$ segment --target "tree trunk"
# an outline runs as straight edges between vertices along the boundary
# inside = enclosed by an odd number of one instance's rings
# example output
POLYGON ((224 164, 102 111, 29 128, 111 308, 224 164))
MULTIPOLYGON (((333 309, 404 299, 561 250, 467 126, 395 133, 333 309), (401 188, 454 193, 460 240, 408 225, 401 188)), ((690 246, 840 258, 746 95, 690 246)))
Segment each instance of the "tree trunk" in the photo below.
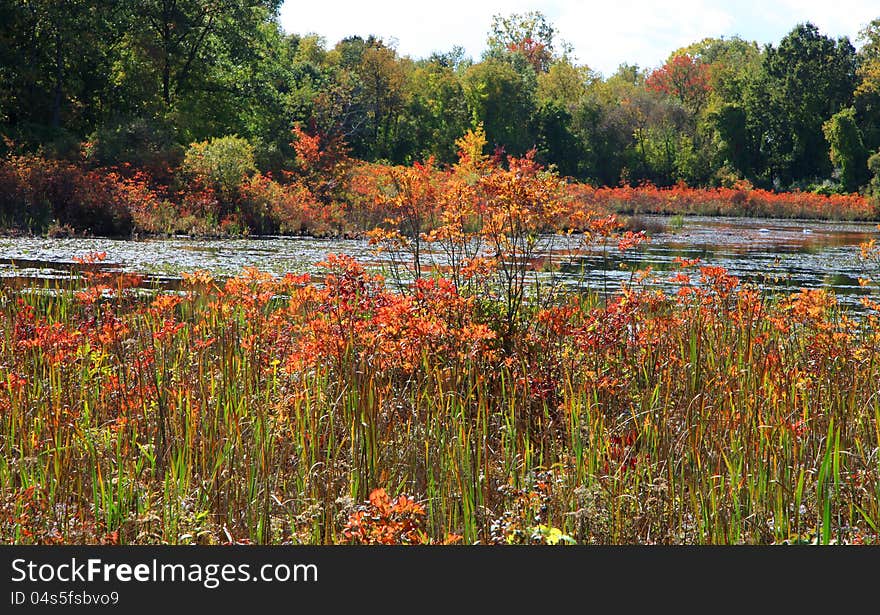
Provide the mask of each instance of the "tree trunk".
POLYGON ((170 90, 170 52, 169 48, 170 34, 167 19, 166 19, 164 24, 163 41, 163 68, 162 77, 163 99, 167 107, 170 106, 171 101, 170 90))
POLYGON ((63 64, 62 39, 60 29, 56 29, 55 36, 55 83, 51 117, 51 126, 54 128, 60 128, 60 116, 63 93, 63 64))

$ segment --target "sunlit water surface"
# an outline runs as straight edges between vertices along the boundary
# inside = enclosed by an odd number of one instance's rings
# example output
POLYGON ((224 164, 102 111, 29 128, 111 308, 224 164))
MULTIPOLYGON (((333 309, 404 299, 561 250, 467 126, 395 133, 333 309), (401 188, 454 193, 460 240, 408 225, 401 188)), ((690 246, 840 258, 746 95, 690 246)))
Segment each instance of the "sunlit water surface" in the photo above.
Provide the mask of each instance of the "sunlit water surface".
MULTIPOLYGON (((543 238, 544 261, 535 261, 540 279, 552 279, 573 288, 614 291, 638 269, 652 268, 654 284, 669 285, 670 272, 676 269, 675 258, 701 259, 702 263, 724 267, 744 281, 774 291, 824 287, 833 290, 845 304, 858 305, 858 297, 871 291, 860 286, 858 279, 866 275, 865 265, 860 259, 859 244, 879 235, 875 224, 706 217, 685 218, 682 227, 671 229, 668 218, 645 216, 646 222, 666 227, 665 231, 655 233, 649 242, 621 256, 614 245, 581 250, 571 241, 557 236, 543 238)), ((364 239, 322 239, 291 237, 263 237, 243 239, 194 239, 184 238, 133 240, 92 239, 0 238, 0 277, 4 284, 39 285, 54 279, 67 278, 79 268, 75 259, 91 252, 106 252, 105 267, 145 275, 147 280, 162 286, 173 286, 183 272, 206 269, 219 277, 238 274, 247 266, 276 274, 316 272, 316 264, 331 253, 346 253, 379 270, 387 269, 387 255, 377 254, 364 239)), ((436 265, 444 265, 441 255, 429 254, 425 259, 436 265)))

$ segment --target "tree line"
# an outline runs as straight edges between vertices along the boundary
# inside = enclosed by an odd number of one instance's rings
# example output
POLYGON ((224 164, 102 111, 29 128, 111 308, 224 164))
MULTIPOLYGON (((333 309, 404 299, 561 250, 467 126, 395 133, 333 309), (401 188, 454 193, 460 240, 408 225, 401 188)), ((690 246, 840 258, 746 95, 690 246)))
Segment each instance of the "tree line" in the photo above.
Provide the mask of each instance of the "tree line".
POLYGON ((726 186, 743 180, 761 188, 826 192, 880 192, 880 17, 865 25, 859 35, 859 49, 846 37, 832 38, 810 23, 797 24, 778 44, 761 45, 739 38, 708 38, 672 52, 664 65, 653 69, 625 63, 607 78, 575 60, 554 26, 539 12, 495 16, 489 28, 486 51, 476 62, 459 47, 414 60, 380 38, 351 36, 331 46, 318 36, 286 33, 277 19, 281 0, 147 0, 135 3, 112 0, 6 0, 0 4, 0 123, 5 147, 60 158, 85 154, 98 165, 127 164, 143 166, 179 163, 187 144, 230 134, 249 140, 261 171, 280 173, 294 163, 291 130, 297 126, 329 143, 342 144, 355 159, 404 165, 432 157, 441 164, 456 161, 456 139, 482 124, 490 150, 519 157, 534 148, 537 160, 574 179, 604 185, 651 183, 657 185, 726 186))

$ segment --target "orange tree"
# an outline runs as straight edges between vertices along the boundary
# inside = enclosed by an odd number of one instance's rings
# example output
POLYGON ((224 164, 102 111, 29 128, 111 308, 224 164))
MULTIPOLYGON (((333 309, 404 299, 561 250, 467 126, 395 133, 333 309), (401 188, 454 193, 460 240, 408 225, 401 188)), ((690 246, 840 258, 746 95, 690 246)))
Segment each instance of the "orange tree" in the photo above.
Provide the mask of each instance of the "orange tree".
POLYGON ((410 254, 415 278, 419 280, 422 276, 422 248, 423 232, 434 225, 434 219, 438 211, 437 173, 432 156, 424 163, 416 163, 411 167, 393 167, 388 170, 388 186, 377 194, 378 205, 386 209, 391 214, 385 220, 386 228, 376 229, 370 233, 371 243, 393 248, 394 252, 402 250, 410 254))
POLYGON ((495 267, 502 299, 502 328, 505 336, 514 332, 518 326, 530 272, 534 270, 538 254, 538 243, 541 232, 551 229, 551 224, 562 208, 563 182, 556 174, 542 168, 534 159, 534 150, 519 158, 509 158, 507 169, 497 166, 479 180, 478 189, 480 200, 481 225, 480 234, 489 251, 495 267))

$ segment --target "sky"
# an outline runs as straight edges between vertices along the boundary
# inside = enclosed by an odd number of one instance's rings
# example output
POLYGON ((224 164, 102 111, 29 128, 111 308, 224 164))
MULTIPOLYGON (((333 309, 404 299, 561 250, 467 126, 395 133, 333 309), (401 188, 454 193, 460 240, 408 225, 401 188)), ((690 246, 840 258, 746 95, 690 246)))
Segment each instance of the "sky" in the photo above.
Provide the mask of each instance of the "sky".
POLYGON ((348 35, 375 35, 394 45, 399 54, 419 58, 460 45, 476 61, 482 55, 493 15, 540 10, 557 29, 558 37, 573 46, 575 59, 608 77, 623 61, 650 69, 662 65, 672 51, 706 37, 739 36, 747 40, 775 44, 798 23, 811 21, 825 34, 833 37, 848 36, 856 47, 858 31, 873 19, 880 17, 880 2, 873 0, 674 0, 660 1, 638 0, 545 0, 541 2, 526 0, 439 0, 418 2, 413 0, 284 0, 280 13, 281 26, 289 33, 321 35, 330 47, 348 35))

